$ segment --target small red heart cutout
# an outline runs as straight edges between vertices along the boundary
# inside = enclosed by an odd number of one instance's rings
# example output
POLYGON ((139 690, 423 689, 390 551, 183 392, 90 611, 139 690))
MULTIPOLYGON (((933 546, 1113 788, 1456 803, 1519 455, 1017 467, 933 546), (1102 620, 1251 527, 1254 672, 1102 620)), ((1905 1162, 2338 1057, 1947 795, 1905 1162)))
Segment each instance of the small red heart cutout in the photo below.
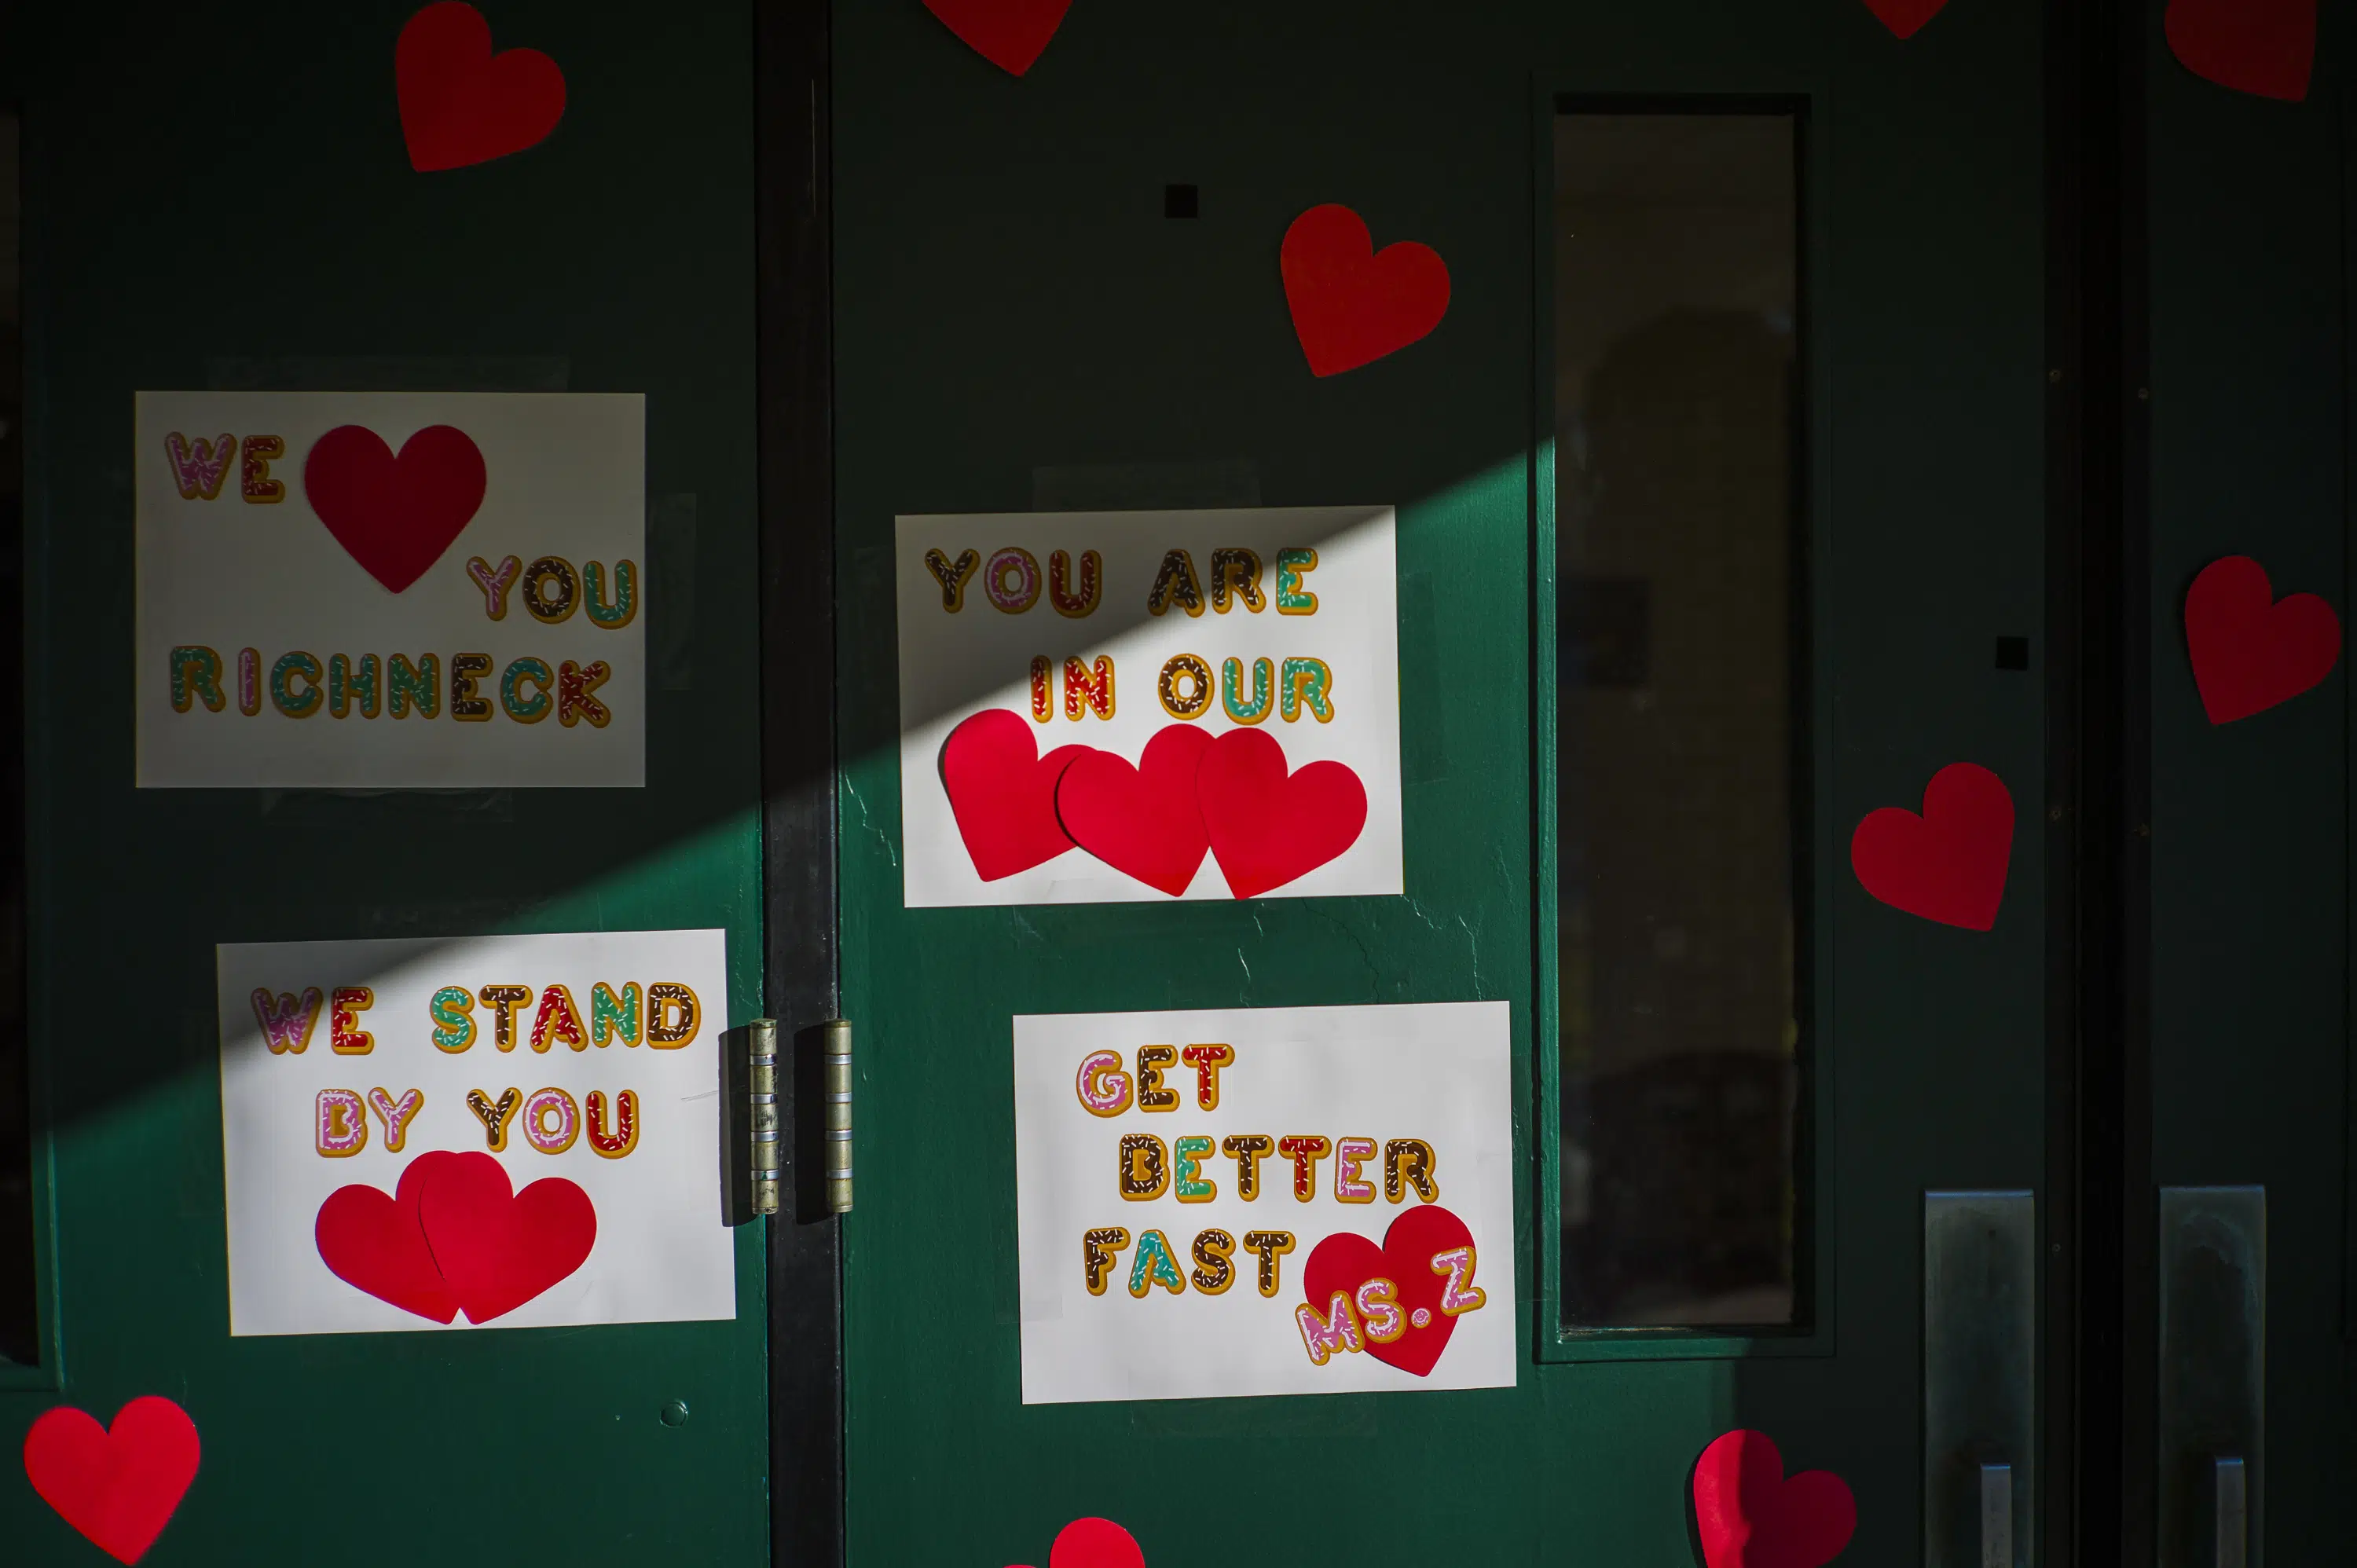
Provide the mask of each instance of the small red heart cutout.
POLYGON ((1334 761, 1314 762, 1289 775, 1280 743, 1259 728, 1238 728, 1221 735, 1203 759, 1197 778, 1202 814, 1213 854, 1234 897, 1250 898, 1283 886, 1340 856, 1356 842, 1365 825, 1368 805, 1364 784, 1349 766, 1334 761))
POLYGON ((362 425, 343 425, 321 436, 306 458, 303 478, 307 502, 349 554, 392 593, 403 593, 441 557, 479 509, 487 489, 487 469, 479 449, 466 434, 449 425, 426 426, 411 435, 396 457, 382 438, 362 425))
POLYGON ((1049 1568, 1144 1568, 1143 1552, 1126 1530, 1110 1520, 1098 1518, 1082 1518, 1070 1522, 1060 1532, 1050 1550, 1049 1568))
POLYGON ((523 1305, 576 1272, 594 1247, 597 1229, 594 1205, 579 1186, 562 1177, 547 1177, 512 1193, 506 1169, 490 1155, 474 1150, 437 1165, 422 1178, 417 1199, 420 1221, 437 1266, 454 1299, 471 1323, 482 1325, 523 1305))
POLYGON ((1871 811, 1854 831, 1851 854, 1854 870, 1865 890, 1880 901, 1923 918, 1975 930, 1992 929, 2005 889, 2014 828, 2014 810, 2008 790, 1996 773, 1974 764, 1957 762, 1936 772, 1925 791, 1922 815, 1892 806, 1871 811))
POLYGON ((2303 102, 2309 89, 2317 46, 2318 16, 2317 0, 2169 0, 2164 28, 2172 51, 2186 68, 2208 81, 2234 91, 2287 102, 2303 102))
POLYGON ((565 83, 562 71, 545 53, 525 48, 492 54, 490 27, 479 11, 463 0, 439 0, 415 13, 403 27, 396 45, 395 86, 404 134, 414 170, 430 172, 479 164, 522 150, 541 142, 554 129, 565 108, 565 83))
POLYGON ((346 1186, 328 1195, 315 1219, 315 1241, 323 1262, 338 1278, 404 1311, 447 1325, 458 1309, 436 1264, 419 1219, 418 1192, 436 1164, 457 1160, 458 1155, 439 1151, 421 1154, 404 1169, 393 1196, 366 1185, 346 1186))
POLYGON ((1303 1273, 1307 1303, 1324 1317, 1338 1294, 1355 1299, 1360 1287, 1378 1277, 1393 1281, 1396 1305, 1407 1321, 1399 1337, 1385 1344, 1365 1337, 1364 1353, 1418 1378, 1429 1375, 1453 1335, 1458 1318, 1441 1310, 1449 1273, 1433 1271, 1435 1256, 1474 1244, 1471 1234, 1459 1217, 1439 1206, 1420 1206, 1401 1213, 1389 1227, 1381 1249, 1366 1237, 1350 1232, 1330 1233, 1313 1249, 1303 1273))
POLYGON ((1112 752, 1093 751, 1070 762, 1056 788, 1058 818, 1072 841, 1107 865, 1174 897, 1186 893, 1210 844, 1197 795, 1197 768, 1212 744, 1206 733, 1184 724, 1167 726, 1150 738, 1136 767, 1112 752))
POLYGON ((945 740, 941 757, 941 775, 960 833, 978 875, 985 883, 1001 879, 1050 860, 1074 846, 1056 813, 1056 790, 1065 768, 1092 749, 1083 746, 1060 746, 1040 758, 1030 723, 1008 710, 984 710, 961 722, 945 740))
POLYGON ((1355 211, 1340 204, 1322 204, 1301 213, 1288 228, 1281 246, 1280 267, 1292 319, 1313 376, 1323 378, 1355 369, 1414 343, 1430 334, 1445 317, 1450 299, 1450 277, 1443 259, 1427 245, 1402 241, 1374 252, 1370 229, 1355 211))
POLYGON ((193 1481, 200 1462, 200 1444, 195 1423, 173 1400, 150 1394, 123 1405, 110 1428, 78 1408, 58 1407, 46 1412, 33 1423, 24 1444, 24 1466, 33 1488, 59 1516, 107 1554, 126 1564, 136 1563, 166 1527, 193 1481))
POLYGON ((2184 623, 2190 658, 2205 710, 2214 726, 2255 714, 2315 687, 2336 667, 2342 637, 2337 615, 2327 602, 2314 594, 2295 594, 2276 602, 2266 569, 2248 556, 2230 556, 2212 563, 2199 575, 2186 595, 2184 623))
POLYGON ((1866 5, 1889 29, 1900 39, 1910 38, 1943 9, 1948 0, 1865 0, 1866 5))
POLYGON ((1072 0, 923 0, 926 6, 961 39, 991 62, 1015 76, 1022 77, 1043 52, 1061 24, 1072 0))
POLYGON ((1836 1474, 1820 1469, 1786 1477, 1778 1447, 1764 1433, 1738 1429, 1717 1437, 1705 1449, 1693 1473, 1692 1488, 1697 1528, 1707 1568, 1820 1568, 1843 1552, 1856 1530, 1856 1506, 1850 1488, 1836 1474))

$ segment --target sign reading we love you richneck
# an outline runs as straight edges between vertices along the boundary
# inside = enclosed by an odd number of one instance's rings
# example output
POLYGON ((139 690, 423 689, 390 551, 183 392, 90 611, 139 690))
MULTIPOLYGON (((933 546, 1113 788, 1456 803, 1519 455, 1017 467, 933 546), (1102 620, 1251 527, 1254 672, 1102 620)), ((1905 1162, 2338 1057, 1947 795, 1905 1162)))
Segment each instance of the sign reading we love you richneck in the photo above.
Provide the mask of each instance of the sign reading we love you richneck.
POLYGON ((136 401, 137 783, 143 787, 640 786, 644 781, 644 398, 640 394, 145 392, 136 401))

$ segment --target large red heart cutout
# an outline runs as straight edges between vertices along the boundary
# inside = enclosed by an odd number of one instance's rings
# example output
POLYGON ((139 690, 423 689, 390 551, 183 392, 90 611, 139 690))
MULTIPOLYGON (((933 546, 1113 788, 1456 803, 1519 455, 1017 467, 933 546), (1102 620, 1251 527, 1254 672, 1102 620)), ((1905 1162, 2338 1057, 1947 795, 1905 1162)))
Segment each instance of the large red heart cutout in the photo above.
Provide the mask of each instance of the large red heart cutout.
POLYGON ((1778 1447, 1764 1433, 1737 1429, 1716 1438, 1704 1451, 1693 1473, 1692 1488, 1697 1528, 1707 1568, 1820 1568, 1843 1552, 1856 1530, 1856 1506, 1849 1487, 1835 1473, 1818 1469, 1786 1477, 1778 1447))
POLYGON ((396 457, 381 436, 364 426, 344 424, 321 436, 306 457, 303 482, 307 503, 350 555, 392 593, 401 594, 438 560, 479 510, 487 489, 487 469, 480 451, 468 435, 449 425, 426 426, 411 435, 396 457))
POLYGON ((1106 864, 1172 897, 1183 895, 1193 879, 1210 843, 1197 796, 1197 768, 1212 744, 1207 734, 1186 724, 1166 726, 1149 740, 1136 767, 1111 752, 1092 751, 1070 762, 1056 788, 1056 812, 1072 841, 1106 864))
POLYGON ((597 1240, 597 1219, 590 1198, 576 1183, 548 1176, 512 1193, 506 1169, 490 1155, 473 1150, 435 1169, 419 1192, 419 1219, 436 1263, 456 1302, 472 1324, 484 1324, 523 1305, 573 1273, 586 1261, 597 1240))
POLYGON ((2296 594, 2276 602, 2266 569, 2248 556, 2231 556, 2213 562, 2198 575, 2186 596, 2184 622, 2190 658, 2207 715, 2215 726, 2248 717, 2315 687, 2332 671, 2341 652, 2341 632, 2337 615, 2327 602, 2314 594, 2296 594))
POLYGON ((439 0, 414 14, 398 37, 395 61, 396 92, 404 133, 414 170, 430 172, 478 164, 523 150, 542 141, 554 129, 565 108, 565 83, 562 71, 545 53, 525 48, 492 54, 490 27, 479 12, 461 0, 439 0))
POLYGON ((2317 0, 2169 0, 2164 28, 2172 51, 2188 69, 2213 83, 2239 91, 2287 102, 2303 102, 2310 85, 2317 46, 2318 15, 2317 0))
POLYGON ((984 710, 959 723, 943 745, 940 765, 942 779, 964 845, 982 881, 996 881, 1049 861, 1074 846, 1057 815, 1056 790, 1065 768, 1092 749, 1080 745, 1059 747, 1039 757, 1031 724, 1008 710, 984 710))
POLYGON ((70 1407, 52 1408, 34 1422, 24 1443, 24 1466, 33 1488, 67 1522, 109 1555, 126 1564, 136 1563, 166 1527, 197 1475, 201 1447, 195 1423, 178 1405, 164 1396, 137 1397, 121 1408, 111 1427, 102 1427, 88 1412, 70 1407))
POLYGON ((1202 815, 1213 854, 1234 897, 1248 899, 1285 885, 1339 856, 1354 844, 1364 827, 1368 808, 1366 789, 1355 771, 1339 761, 1316 761, 1289 775, 1280 743, 1259 728, 1237 728, 1219 736, 1204 757, 1196 778, 1202 815))
POLYGON ((1398 1310, 1406 1315, 1407 1325, 1399 1337, 1386 1344, 1365 1338, 1364 1353, 1416 1377, 1428 1376, 1456 1330, 1458 1316, 1442 1313, 1441 1305, 1449 1273, 1433 1271, 1436 1255, 1474 1244, 1470 1231, 1454 1212, 1437 1206, 1419 1206, 1401 1213, 1387 1230, 1382 1248, 1355 1232, 1336 1232, 1326 1237, 1313 1249, 1303 1273, 1307 1302, 1324 1317, 1338 1293, 1355 1299, 1360 1287, 1378 1276, 1393 1282, 1398 1310))
POLYGON ((1450 296, 1449 273, 1441 257, 1428 246, 1412 242, 1397 242, 1376 253, 1368 226, 1352 209, 1331 203, 1310 208, 1292 221, 1281 244, 1280 266, 1292 320, 1313 375, 1321 378, 1351 371, 1414 343, 1433 331, 1446 315, 1450 296))
POLYGON ((1895 36, 1902 40, 1910 38, 1943 9, 1948 0, 1864 0, 1867 6, 1895 36))
POLYGON ((478 1326, 513 1311, 578 1270, 594 1246, 597 1230, 594 1205, 578 1185, 563 1178, 544 1178, 513 1194, 505 1168, 487 1153, 433 1151, 419 1155, 404 1170, 393 1197, 367 1186, 339 1187, 323 1204, 314 1227, 318 1251, 329 1270, 355 1287, 423 1317, 447 1324, 460 1310, 478 1326))
POLYGON ((315 1241, 323 1262, 335 1275, 359 1289, 405 1311, 447 1325, 458 1308, 436 1264, 419 1217, 419 1192, 437 1166, 460 1159, 457 1154, 438 1151, 421 1154, 404 1168, 393 1196, 365 1184, 337 1188, 323 1203, 315 1219, 315 1241))
POLYGON ((991 62, 1017 77, 1023 76, 1043 52, 1061 24, 1072 0, 924 0, 924 5, 961 39, 991 62))
POLYGON ((1922 815, 1895 806, 1878 809, 1862 820, 1854 832, 1851 852, 1854 871, 1867 893, 1886 904, 1930 920, 1985 932, 1993 927, 2005 889, 2014 828, 2014 808, 2007 789, 1994 772, 1974 764, 1957 762, 1936 772, 1926 789, 1922 815))
POLYGON ((1073 1520, 1060 1530, 1051 1547, 1049 1568, 1146 1568, 1142 1551, 1127 1531, 1112 1521, 1098 1518, 1085 1518, 1073 1520))

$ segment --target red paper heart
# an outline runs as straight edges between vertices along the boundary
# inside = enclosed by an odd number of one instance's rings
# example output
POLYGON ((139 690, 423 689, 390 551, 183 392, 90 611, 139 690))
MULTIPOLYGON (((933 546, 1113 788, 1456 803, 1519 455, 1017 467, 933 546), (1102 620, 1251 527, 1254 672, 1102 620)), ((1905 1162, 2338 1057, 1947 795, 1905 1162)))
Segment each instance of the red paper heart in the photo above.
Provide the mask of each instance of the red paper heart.
POLYGON ((2296 594, 2275 602, 2266 569, 2248 556, 2230 556, 2212 563, 2199 575, 2186 595, 2184 622, 2190 657, 2205 710, 2213 725, 2230 723, 2270 708, 2317 685, 2335 668, 2341 649, 2341 626, 2331 606, 2314 594, 2296 594))
POLYGON ((1895 36, 1902 39, 1910 38, 1944 8, 1947 0, 1864 0, 1867 6, 1895 36))
POLYGON ((1786 1477, 1777 1445, 1762 1432, 1738 1429, 1719 1436, 1706 1448, 1694 1471, 1692 1487, 1698 1531, 1707 1568, 1821 1568, 1842 1552, 1856 1530, 1856 1507, 1850 1488, 1837 1475, 1820 1469, 1786 1477))
POLYGON ((324 1263, 338 1278, 403 1310, 447 1325, 458 1309, 436 1262, 419 1217, 418 1192, 437 1165, 459 1160, 459 1155, 438 1151, 421 1154, 404 1169, 393 1196, 366 1185, 346 1186, 330 1194, 315 1218, 315 1242, 324 1263))
POLYGON ((583 1264, 596 1242, 597 1219, 591 1200, 576 1184, 560 1177, 544 1178, 513 1194, 505 1168, 489 1154, 474 1150, 436 1166, 422 1183, 419 1193, 419 1218, 437 1266, 454 1299, 471 1323, 484 1324, 523 1305, 573 1273, 583 1264))
POLYGON ((411 435, 396 458, 381 436, 362 425, 342 425, 319 437, 306 459, 303 480, 307 503, 350 555, 391 592, 401 594, 438 560, 479 510, 487 487, 487 470, 480 451, 466 434, 449 425, 426 426, 411 435))
POLYGON ((1060 1530, 1051 1548, 1049 1568, 1145 1568, 1142 1550, 1125 1530, 1112 1521, 1095 1517, 1072 1520, 1060 1530))
POLYGON ((923 0, 928 8, 968 46, 1005 70, 1020 78, 1035 63, 1060 27, 1072 0, 923 0))
POLYGON ((411 16, 396 44, 396 92, 404 136, 414 170, 425 173, 478 164, 523 150, 542 141, 554 129, 565 108, 565 83, 562 71, 545 53, 525 48, 492 54, 490 27, 479 12, 461 0, 438 0, 411 16))
POLYGON ((124 1405, 108 1429, 83 1411, 70 1407, 52 1408, 33 1423, 24 1444, 24 1466, 33 1488, 67 1522, 109 1555, 124 1563, 135 1563, 165 1528, 194 1479, 201 1458, 197 1426, 181 1408, 167 1397, 148 1395, 124 1405))
POLYGON ((1054 858, 1074 846, 1056 814, 1056 789, 1065 768, 1092 749, 1083 746, 1062 746, 1039 757, 1032 726, 1016 712, 986 709, 959 723, 943 745, 940 766, 942 782, 962 837, 977 873, 985 882, 999 880, 1054 858))
POLYGON ((1408 1325, 1399 1337, 1386 1344, 1366 1339, 1364 1353, 1418 1378, 1428 1375, 1453 1336, 1458 1317, 1443 1314, 1440 1307, 1449 1274, 1432 1271, 1435 1255, 1474 1244, 1471 1234, 1459 1217, 1439 1206, 1419 1206, 1401 1213, 1389 1227, 1381 1249, 1367 1238, 1351 1232, 1330 1233, 1313 1249, 1303 1273, 1307 1303, 1325 1318, 1338 1292, 1355 1299, 1359 1287, 1378 1277, 1393 1281, 1398 1309, 1408 1316, 1408 1325))
POLYGON ((1851 853, 1854 870, 1866 891, 1886 904, 1931 920, 1981 931, 1992 929, 2006 885, 2014 825, 2014 808, 2006 786, 1994 772, 1974 764, 1957 762, 1936 772, 1926 789, 1922 816, 1895 806, 1872 811, 1854 831, 1851 853))
POLYGON ((1135 768, 1115 754, 1095 750, 1071 762, 1055 789, 1057 813, 1071 840, 1111 866, 1175 897, 1186 891, 1200 865, 1209 843, 1197 797, 1197 768, 1212 744, 1206 733, 1187 725, 1168 725, 1149 740, 1135 768))
POLYGON ((2316 54, 2318 18, 2316 0, 2170 0, 2164 25, 2172 51, 2194 73, 2229 89, 2276 100, 2300 102, 2308 94, 2316 54))
POLYGON ((1375 252, 1368 226, 1352 209, 1339 204, 1323 204, 1301 213, 1287 229, 1281 248, 1281 271, 1294 325, 1313 375, 1323 378, 1355 369, 1419 340, 1435 329, 1447 312, 1450 296, 1449 274, 1440 255, 1424 244, 1402 241, 1375 252))
POLYGON ((1288 776, 1281 744, 1259 728, 1236 728, 1220 736, 1201 761, 1197 786, 1211 849, 1233 897, 1247 899, 1278 887, 1338 857, 1354 844, 1364 827, 1369 804, 1363 783, 1349 766, 1334 761, 1313 762, 1288 776))

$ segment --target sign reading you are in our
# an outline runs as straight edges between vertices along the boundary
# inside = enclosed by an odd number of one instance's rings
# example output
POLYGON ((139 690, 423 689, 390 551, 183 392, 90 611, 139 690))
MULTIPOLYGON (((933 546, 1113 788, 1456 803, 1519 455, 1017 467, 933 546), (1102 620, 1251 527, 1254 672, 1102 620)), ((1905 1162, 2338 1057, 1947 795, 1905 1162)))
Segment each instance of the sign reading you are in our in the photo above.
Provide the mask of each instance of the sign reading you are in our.
POLYGON ((145 392, 137 394, 135 468, 137 555, 137 782, 142 786, 638 786, 644 782, 644 398, 637 394, 145 392))
POLYGON ((1394 517, 1387 507, 900 517, 896 555, 905 901, 917 906, 1397 894, 1403 892, 1394 517))

